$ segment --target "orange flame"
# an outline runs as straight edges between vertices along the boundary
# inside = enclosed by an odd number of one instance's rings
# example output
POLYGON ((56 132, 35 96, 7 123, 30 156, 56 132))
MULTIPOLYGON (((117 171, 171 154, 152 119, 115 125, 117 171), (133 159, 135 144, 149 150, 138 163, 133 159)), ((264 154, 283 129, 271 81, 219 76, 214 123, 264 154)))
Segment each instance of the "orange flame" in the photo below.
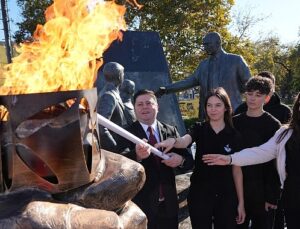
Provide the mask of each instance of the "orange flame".
POLYGON ((18 94, 61 91, 86 89, 92 88, 96 77, 97 71, 102 64, 99 60, 104 52, 114 40, 121 37, 120 30, 125 30, 126 26, 124 18, 125 11, 125 7, 121 5, 117 5, 114 1, 92 0, 54 0, 54 2, 46 11, 46 22, 44 26, 38 25, 34 34, 34 42, 21 44, 19 51, 20 55, 13 59, 13 63, 6 66, 0 77, 5 80, 0 89, 0 94, 4 95, 11 94, 18 94))

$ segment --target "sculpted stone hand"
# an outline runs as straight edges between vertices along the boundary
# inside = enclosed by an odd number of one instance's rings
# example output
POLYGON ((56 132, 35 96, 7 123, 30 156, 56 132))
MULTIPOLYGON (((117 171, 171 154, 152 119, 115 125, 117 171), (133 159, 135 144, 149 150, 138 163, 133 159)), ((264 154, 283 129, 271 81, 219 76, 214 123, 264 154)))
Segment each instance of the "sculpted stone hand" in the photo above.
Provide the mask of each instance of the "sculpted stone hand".
POLYGON ((158 98, 159 98, 167 93, 167 91, 165 87, 159 87, 159 89, 155 92, 155 96, 158 98))

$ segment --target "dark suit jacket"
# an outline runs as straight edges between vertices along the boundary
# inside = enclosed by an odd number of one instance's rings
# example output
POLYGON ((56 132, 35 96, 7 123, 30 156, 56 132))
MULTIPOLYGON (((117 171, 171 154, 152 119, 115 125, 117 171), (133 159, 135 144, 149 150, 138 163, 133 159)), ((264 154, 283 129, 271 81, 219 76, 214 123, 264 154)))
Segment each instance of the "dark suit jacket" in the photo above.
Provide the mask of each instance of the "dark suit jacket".
MULTIPOLYGON (((155 220, 155 215, 157 215, 159 202, 159 184, 162 183, 165 199, 165 203, 167 210, 167 215, 173 217, 177 217, 178 211, 178 202, 175 181, 175 174, 173 168, 167 166, 162 163, 158 169, 157 163, 152 153, 148 158, 141 161, 141 164, 144 166, 146 174, 146 181, 143 187, 133 200, 144 212, 147 215, 148 221, 155 220)), ((171 126, 160 122, 158 122, 158 128, 160 136, 161 141, 171 137, 179 137, 176 127, 171 126)), ((174 149, 169 152, 177 153, 185 157, 185 161, 182 169, 192 169, 193 165, 193 159, 191 154, 185 149, 174 149)), ((142 127, 138 121, 135 121, 127 130, 139 138, 148 138, 142 127)), ((136 161, 135 144, 127 142, 130 151, 127 151, 124 155, 136 161)))

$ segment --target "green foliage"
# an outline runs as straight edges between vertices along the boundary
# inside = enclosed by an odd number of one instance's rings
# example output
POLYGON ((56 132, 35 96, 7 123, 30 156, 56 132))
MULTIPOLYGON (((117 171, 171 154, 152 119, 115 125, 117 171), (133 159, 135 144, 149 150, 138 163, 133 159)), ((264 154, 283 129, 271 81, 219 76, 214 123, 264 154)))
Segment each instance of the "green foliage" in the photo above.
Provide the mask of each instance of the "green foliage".
POLYGON ((18 28, 19 28, 13 36, 17 44, 18 43, 19 43, 26 40, 31 40, 33 33, 35 30, 37 24, 44 24, 45 22, 44 12, 45 10, 52 2, 51 0, 17 0, 17 4, 21 9, 21 14, 23 19, 21 22, 17 23, 18 28))
POLYGON ((297 86, 299 82, 300 64, 299 46, 287 45, 283 45, 277 37, 270 37, 263 40, 259 41, 254 44, 255 50, 255 55, 256 59, 253 66, 256 73, 265 70, 271 71, 275 75, 276 79, 276 89, 284 98, 291 99, 293 94, 299 91, 299 86, 297 86))
POLYGON ((230 36, 226 27, 230 21, 229 12, 233 4, 233 0, 187 0, 183 1, 179 0, 152 0, 154 1, 139 0, 138 2, 145 6, 140 10, 129 6, 126 17, 130 28, 145 31, 155 31, 159 32, 166 56, 170 66, 171 75, 173 80, 178 80, 185 77, 188 74, 194 71, 200 60, 204 58, 204 54, 201 50, 202 37, 209 31, 218 31, 225 39, 230 36))
POLYGON ((197 118, 189 118, 187 119, 182 120, 184 121, 184 124, 187 131, 193 124, 196 124, 194 123, 200 120, 197 118))

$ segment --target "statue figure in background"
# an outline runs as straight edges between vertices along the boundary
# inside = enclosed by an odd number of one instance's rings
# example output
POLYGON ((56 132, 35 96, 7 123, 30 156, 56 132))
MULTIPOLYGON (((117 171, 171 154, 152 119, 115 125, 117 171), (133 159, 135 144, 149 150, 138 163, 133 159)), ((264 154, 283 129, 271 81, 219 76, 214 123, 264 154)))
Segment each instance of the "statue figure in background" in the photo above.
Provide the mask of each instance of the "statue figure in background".
POLYGON ((225 52, 222 47, 221 37, 219 33, 215 32, 209 32, 203 39, 203 43, 204 49, 209 56, 209 57, 201 62, 193 74, 187 78, 164 87, 160 87, 156 94, 158 96, 165 94, 176 92, 199 86, 200 86, 199 115, 200 120, 205 118, 204 105, 204 100, 210 90, 219 87, 223 87, 229 95, 233 109, 234 111, 242 102, 241 94, 244 90, 244 85, 251 76, 250 71, 245 61, 241 56, 225 52))
POLYGON ((125 108, 124 112, 126 119, 128 125, 131 125, 135 120, 136 122, 136 115, 135 117, 134 107, 132 101, 133 96, 135 91, 135 84, 133 81, 126 79, 125 79, 120 88, 120 94, 125 108))
MULTIPOLYGON (((120 96, 119 87, 123 83, 124 79, 124 67, 118 63, 114 62, 109 62, 104 65, 103 71, 105 82, 105 84, 103 88, 100 92, 98 96, 98 100, 97 109, 98 113, 118 125, 122 127, 126 127, 127 123, 125 115, 125 109, 124 105, 120 96)), ((117 145, 117 139, 120 137, 116 134, 110 131, 106 128, 100 125, 100 130, 101 148, 114 152, 118 152, 117 145)))

